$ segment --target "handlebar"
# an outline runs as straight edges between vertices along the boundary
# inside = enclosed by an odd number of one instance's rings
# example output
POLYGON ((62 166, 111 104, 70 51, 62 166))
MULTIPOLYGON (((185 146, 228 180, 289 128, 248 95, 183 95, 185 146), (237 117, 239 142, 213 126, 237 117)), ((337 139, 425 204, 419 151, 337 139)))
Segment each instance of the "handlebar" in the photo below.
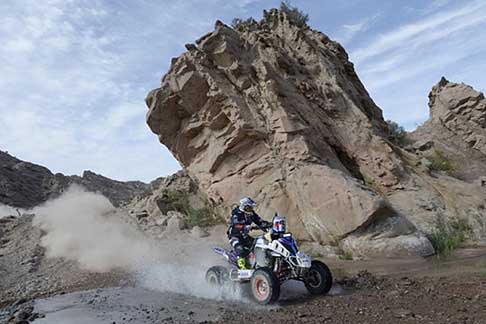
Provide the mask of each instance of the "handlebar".
POLYGON ((251 228, 251 230, 261 230, 265 232, 269 232, 268 231, 270 227, 270 225, 264 225, 260 227, 261 226, 252 225, 251 228))

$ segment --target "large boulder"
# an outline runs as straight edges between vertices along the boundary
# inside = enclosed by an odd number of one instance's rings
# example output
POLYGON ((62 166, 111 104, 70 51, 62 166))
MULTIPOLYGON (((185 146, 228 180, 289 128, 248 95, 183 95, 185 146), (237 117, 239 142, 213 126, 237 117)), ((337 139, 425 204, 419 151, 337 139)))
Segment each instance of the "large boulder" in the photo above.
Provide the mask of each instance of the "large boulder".
MULTIPOLYGON (((196 41, 198 46, 191 45, 188 52, 173 60, 169 72, 163 77, 161 86, 148 94, 146 101, 148 107, 147 122, 150 128, 171 151, 212 202, 224 208, 225 212, 242 196, 250 195, 260 202, 259 212, 268 219, 276 211, 287 216, 293 233, 302 241, 329 243, 379 223, 388 217, 401 218, 382 195, 395 190, 404 171, 401 160, 394 152, 394 148, 385 140, 386 126, 380 109, 376 106, 359 80, 343 48, 323 34, 306 27, 299 27, 283 12, 273 9, 265 13, 262 22, 233 29, 218 21, 214 31, 196 41)), ((417 229, 411 224, 403 233, 398 227, 394 237, 407 234, 408 246, 407 253, 423 254, 424 238, 421 233, 411 236, 417 229)), ((430 244, 425 254, 432 252, 430 244)))

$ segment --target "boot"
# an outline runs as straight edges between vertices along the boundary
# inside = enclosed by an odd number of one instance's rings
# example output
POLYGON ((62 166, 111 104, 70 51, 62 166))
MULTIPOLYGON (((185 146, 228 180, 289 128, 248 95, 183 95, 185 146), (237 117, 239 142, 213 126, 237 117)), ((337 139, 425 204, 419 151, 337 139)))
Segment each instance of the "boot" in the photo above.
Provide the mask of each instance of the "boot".
POLYGON ((239 268, 239 269, 243 270, 247 270, 246 266, 246 262, 245 258, 239 257, 237 260, 237 264, 239 268))

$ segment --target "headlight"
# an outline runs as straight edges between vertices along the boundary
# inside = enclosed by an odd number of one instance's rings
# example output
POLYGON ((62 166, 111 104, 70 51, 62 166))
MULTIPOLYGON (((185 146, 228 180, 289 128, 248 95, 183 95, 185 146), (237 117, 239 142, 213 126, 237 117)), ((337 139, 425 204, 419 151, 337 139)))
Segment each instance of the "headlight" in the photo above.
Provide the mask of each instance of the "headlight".
POLYGON ((302 252, 298 252, 297 255, 298 262, 301 267, 311 268, 311 262, 310 258, 306 254, 302 252))

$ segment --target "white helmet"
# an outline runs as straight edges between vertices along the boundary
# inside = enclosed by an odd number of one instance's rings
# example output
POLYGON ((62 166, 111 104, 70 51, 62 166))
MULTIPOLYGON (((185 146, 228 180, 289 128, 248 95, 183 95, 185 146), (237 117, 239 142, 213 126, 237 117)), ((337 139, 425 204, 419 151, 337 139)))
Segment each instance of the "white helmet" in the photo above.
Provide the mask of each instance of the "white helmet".
POLYGON ((272 224, 272 232, 275 234, 285 234, 286 232, 286 221, 285 217, 276 214, 273 219, 272 224))
POLYGON ((239 207, 240 211, 241 211, 248 214, 252 213, 254 209, 256 206, 256 202, 252 199, 249 197, 245 197, 240 200, 240 205, 239 207))

